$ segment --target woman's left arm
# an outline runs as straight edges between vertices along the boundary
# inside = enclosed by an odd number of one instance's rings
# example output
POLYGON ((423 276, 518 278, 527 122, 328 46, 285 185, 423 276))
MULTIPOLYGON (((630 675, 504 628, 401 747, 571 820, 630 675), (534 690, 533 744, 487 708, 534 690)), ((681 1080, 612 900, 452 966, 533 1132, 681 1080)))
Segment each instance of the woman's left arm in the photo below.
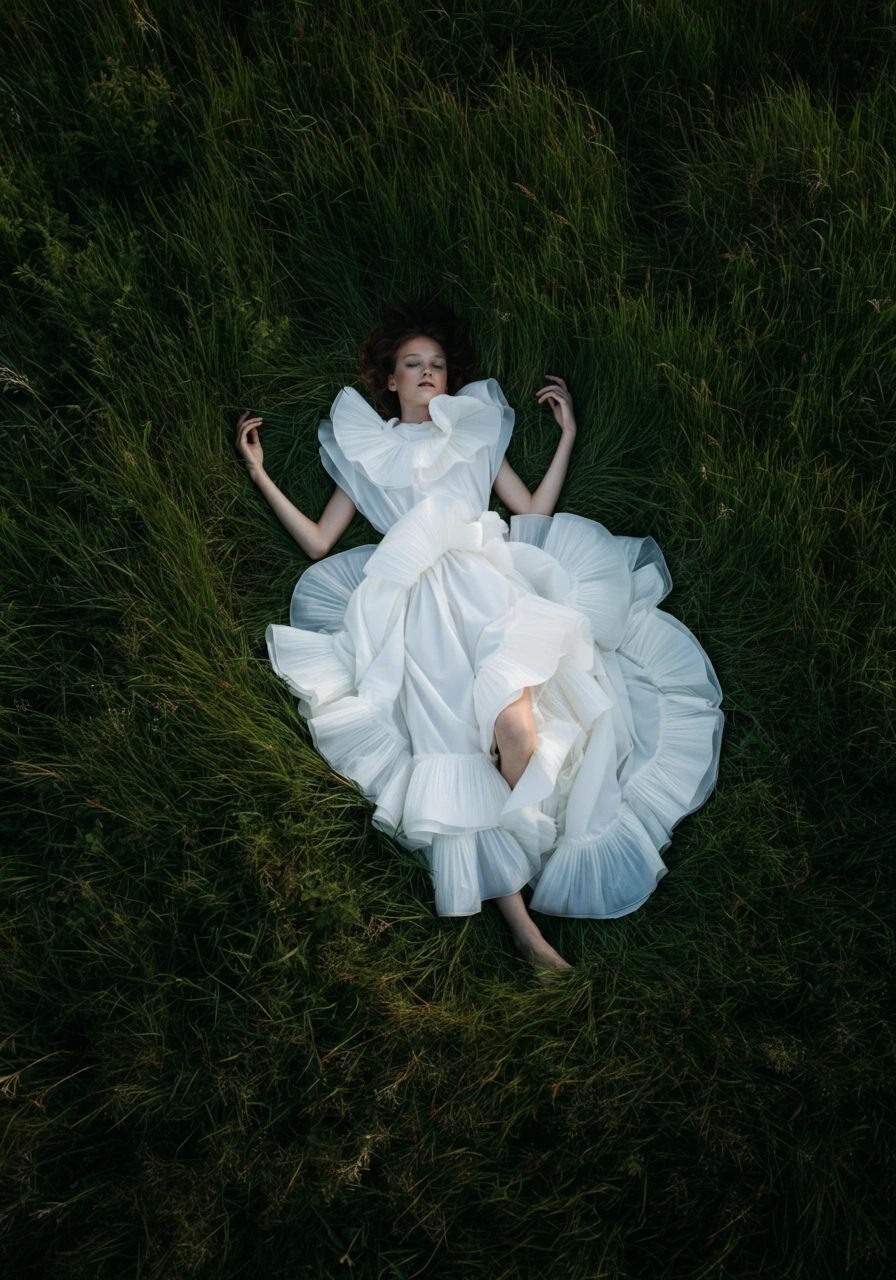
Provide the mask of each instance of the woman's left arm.
POLYGON ((548 403, 561 430, 561 436, 553 459, 538 488, 532 494, 504 458, 492 488, 503 504, 514 514, 531 514, 552 515, 564 482, 576 433, 576 425, 570 394, 563 379, 552 375, 546 375, 554 385, 545 386, 537 392, 539 404, 548 403))

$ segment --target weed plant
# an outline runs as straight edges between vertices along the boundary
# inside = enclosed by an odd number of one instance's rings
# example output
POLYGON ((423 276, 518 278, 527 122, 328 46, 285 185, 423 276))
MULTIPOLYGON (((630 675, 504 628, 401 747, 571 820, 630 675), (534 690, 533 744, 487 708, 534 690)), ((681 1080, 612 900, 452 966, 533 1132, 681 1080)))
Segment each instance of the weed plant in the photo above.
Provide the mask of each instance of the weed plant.
MULTIPOLYGON (((894 4, 708 0, 327 1, 5 0, 0 5, 0 216, 3 379, 2 734, 4 782, 0 973, 2 1239, 10 1278, 362 1277, 777 1278, 884 1275, 893 1247, 891 925, 893 682, 893 384, 896 326, 894 4), (492 909, 469 921, 435 918, 429 881, 414 860, 371 829, 369 807, 320 760, 263 650, 265 623, 287 620, 290 590, 307 563, 259 498, 233 448, 235 416, 247 405, 263 412, 267 469, 314 516, 328 497, 315 428, 341 384, 356 382, 358 341, 384 303, 434 288, 473 321, 483 373, 498 377, 519 415, 510 461, 536 483, 557 437, 532 395, 548 372, 568 377, 582 429, 560 507, 661 543, 677 585, 667 607, 697 633, 721 675, 728 721, 717 794, 675 833, 668 876, 647 906, 620 921, 546 923, 577 973, 557 990, 533 987, 492 909)), ((344 545, 373 536, 358 519, 344 545)))

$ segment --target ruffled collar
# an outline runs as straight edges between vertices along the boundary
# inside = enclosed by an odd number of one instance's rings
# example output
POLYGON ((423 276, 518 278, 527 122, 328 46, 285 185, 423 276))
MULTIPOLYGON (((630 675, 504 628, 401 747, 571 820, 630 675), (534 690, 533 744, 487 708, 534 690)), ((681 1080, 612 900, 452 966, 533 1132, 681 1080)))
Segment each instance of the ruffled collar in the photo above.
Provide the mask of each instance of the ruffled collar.
POLYGON ((405 424, 394 418, 385 422, 354 388, 344 387, 333 403, 331 414, 334 437, 344 456, 381 488, 401 488, 438 479, 459 461, 468 461, 478 450, 494 445, 498 439, 502 418, 501 405, 484 403, 479 399, 461 394, 435 396, 429 405, 432 421, 419 424, 405 424))

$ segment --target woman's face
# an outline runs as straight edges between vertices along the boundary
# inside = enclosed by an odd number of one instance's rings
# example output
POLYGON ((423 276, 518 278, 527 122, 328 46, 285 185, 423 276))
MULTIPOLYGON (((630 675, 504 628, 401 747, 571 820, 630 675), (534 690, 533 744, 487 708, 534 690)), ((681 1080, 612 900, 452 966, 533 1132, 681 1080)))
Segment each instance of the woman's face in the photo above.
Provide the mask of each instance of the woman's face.
POLYGON ((389 377, 387 383, 388 389, 397 393, 401 404, 401 420, 407 422, 422 422, 430 420, 429 403, 435 396, 446 393, 447 387, 447 362, 441 345, 432 339, 424 336, 417 336, 406 340, 397 351, 395 370, 389 377))

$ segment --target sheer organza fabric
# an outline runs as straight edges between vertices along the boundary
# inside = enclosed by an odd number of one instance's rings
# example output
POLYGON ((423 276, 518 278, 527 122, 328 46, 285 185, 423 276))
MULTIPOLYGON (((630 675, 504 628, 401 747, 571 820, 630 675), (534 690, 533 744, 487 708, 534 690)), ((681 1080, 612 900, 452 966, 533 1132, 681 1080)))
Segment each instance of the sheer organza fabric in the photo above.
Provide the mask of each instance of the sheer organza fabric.
POLYGON ((296 695, 318 750, 337 772, 352 780, 375 806, 374 823, 425 859, 432 875, 437 913, 461 917, 479 912, 482 901, 534 886, 531 908, 549 915, 600 918, 621 916, 642 905, 666 870, 661 855, 677 822, 704 802, 716 782, 722 726, 721 691, 708 658, 690 630, 657 607, 672 586, 663 558, 654 540, 614 536, 594 521, 567 514, 513 517, 509 528, 487 505, 513 428, 513 413, 494 379, 433 399, 429 424, 385 423, 356 391, 345 387, 319 431, 323 466, 384 537, 379 544, 351 549, 315 564, 304 573, 293 594, 289 626, 271 625, 266 636, 272 665, 296 695), (535 755, 511 791, 494 764, 494 726, 500 712, 530 688, 538 736, 535 755))

